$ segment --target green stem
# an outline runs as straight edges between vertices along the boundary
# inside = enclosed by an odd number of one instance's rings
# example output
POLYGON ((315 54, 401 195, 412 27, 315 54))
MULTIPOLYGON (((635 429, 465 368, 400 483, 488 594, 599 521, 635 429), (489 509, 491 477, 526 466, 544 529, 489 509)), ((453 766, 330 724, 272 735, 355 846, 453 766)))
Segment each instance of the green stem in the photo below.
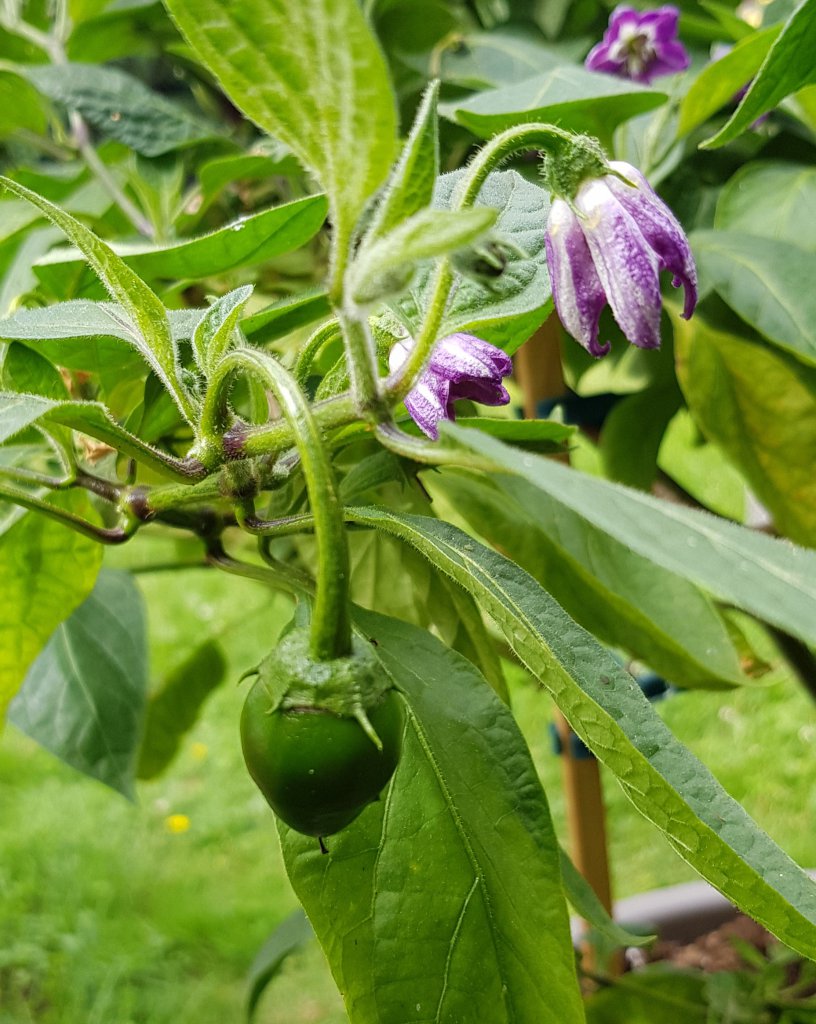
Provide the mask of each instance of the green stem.
POLYGON ((0 482, 0 498, 42 514, 83 535, 97 542, 110 545, 120 544, 128 540, 135 531, 137 524, 132 524, 126 528, 118 527, 110 529, 99 527, 69 512, 47 502, 25 491, 0 482))
POLYGON ((364 419, 377 418, 385 414, 388 408, 384 403, 382 386, 380 380, 376 348, 366 317, 347 312, 338 314, 343 331, 344 345, 351 386, 351 393, 356 411, 359 417, 364 419))
POLYGON ((341 336, 342 332, 337 319, 332 319, 323 324, 313 332, 300 352, 293 370, 293 374, 300 387, 305 387, 310 373, 312 364, 323 345, 337 337, 341 336))
POLYGON ((7 466, 0 468, 0 478, 4 478, 22 483, 47 487, 53 490, 60 490, 71 486, 73 482, 73 477, 59 478, 21 467, 7 466))
POLYGON ((243 348, 232 351, 223 358, 212 381, 202 415, 202 430, 213 429, 224 403, 221 392, 225 392, 230 376, 240 370, 254 374, 272 391, 293 431, 295 444, 299 452, 313 516, 318 549, 317 589, 312 624, 312 654, 316 660, 328 660, 347 655, 352 647, 348 595, 349 571, 348 551, 340 501, 333 472, 318 423, 305 396, 289 372, 273 358, 256 349, 243 348), (204 422, 204 411, 209 419, 204 422))
MULTIPOLYGON (((247 429, 242 436, 230 439, 236 456, 249 457, 265 454, 274 454, 293 446, 296 439, 292 425, 284 420, 279 420, 273 423, 247 429)), ((349 394, 343 394, 315 405, 312 409, 312 414, 323 432, 347 425, 356 421, 358 417, 352 398, 349 394)))
POLYGON ((498 467, 491 460, 482 458, 470 451, 456 448, 414 436, 403 431, 395 423, 383 423, 376 428, 376 436, 383 446, 399 455, 417 462, 432 465, 457 465, 462 467, 487 471, 495 471, 498 467))
MULTIPOLYGON (((497 135, 482 148, 465 171, 453 198, 452 209, 460 210, 473 206, 489 174, 514 152, 533 149, 557 151, 572 140, 571 134, 552 125, 533 123, 511 128, 497 135)), ((404 399, 413 387, 424 368, 437 337, 454 279, 448 256, 438 262, 424 319, 411 351, 399 370, 388 381, 386 387, 386 400, 392 408, 404 399)))
POLYGON ((309 579, 295 570, 291 570, 279 563, 270 561, 264 566, 258 566, 236 560, 228 555, 218 541, 209 547, 207 554, 207 563, 231 574, 255 580, 279 589, 283 589, 298 596, 311 596, 313 588, 309 579))

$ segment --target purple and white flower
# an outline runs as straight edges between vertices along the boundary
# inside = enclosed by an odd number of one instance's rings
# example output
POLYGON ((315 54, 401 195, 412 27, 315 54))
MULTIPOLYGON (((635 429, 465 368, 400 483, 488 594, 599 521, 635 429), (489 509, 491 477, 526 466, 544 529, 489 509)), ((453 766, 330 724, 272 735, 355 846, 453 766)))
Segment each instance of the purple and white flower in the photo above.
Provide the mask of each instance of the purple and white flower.
POLYGON ((691 61, 689 55, 677 36, 679 12, 672 4, 641 13, 626 5, 615 8, 601 42, 592 48, 585 61, 585 66, 591 70, 605 72, 649 85, 655 78, 685 70, 691 61))
MULTIPOLYGON (((436 341, 427 366, 405 400, 406 408, 423 433, 434 440, 438 439, 438 423, 442 420, 455 420, 454 402, 459 399, 469 399, 485 405, 496 406, 507 404, 511 398, 501 381, 512 371, 511 359, 502 350, 479 338, 466 333, 456 333, 436 341)), ((398 371, 415 344, 411 338, 396 342, 389 354, 389 368, 392 373, 398 371)))
POLYGON ((661 303, 659 271, 670 270, 674 286, 684 285, 684 318, 690 318, 697 302, 697 274, 691 250, 682 227, 639 170, 624 162, 612 161, 608 167, 634 184, 628 184, 613 173, 587 180, 579 188, 572 202, 560 197, 553 200, 547 226, 546 249, 555 306, 564 328, 595 357, 607 354, 611 344, 600 345, 598 338, 600 314, 607 301, 626 338, 640 348, 659 348, 661 303))

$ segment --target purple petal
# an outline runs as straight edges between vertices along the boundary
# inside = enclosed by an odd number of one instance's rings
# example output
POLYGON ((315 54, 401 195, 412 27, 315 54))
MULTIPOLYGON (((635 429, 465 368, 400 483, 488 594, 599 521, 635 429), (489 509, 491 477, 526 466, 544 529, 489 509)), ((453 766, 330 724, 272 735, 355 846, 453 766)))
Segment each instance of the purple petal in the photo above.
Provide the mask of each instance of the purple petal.
POLYGON ((598 341, 598 326, 601 312, 606 302, 606 297, 577 217, 563 199, 555 199, 552 204, 545 238, 547 258, 555 307, 564 329, 595 357, 603 356, 610 350, 610 344, 600 345, 598 341))
POLYGON ((442 374, 452 381, 459 381, 472 378, 503 376, 511 373, 512 365, 510 359, 500 350, 486 342, 466 334, 456 334, 440 340, 434 347, 429 364, 433 371, 442 374))
POLYGON ((645 12, 640 16, 639 23, 641 28, 651 28, 655 42, 662 44, 676 40, 678 32, 679 9, 670 4, 654 10, 645 12))
POLYGON ((454 342, 461 347, 465 348, 491 368, 492 373, 507 377, 512 371, 512 360, 502 349, 478 337, 462 332, 458 332, 444 339, 442 343, 450 344, 454 342))
POLYGON ((691 249, 682 227, 668 207, 653 190, 644 175, 636 168, 622 161, 611 161, 610 166, 638 185, 633 188, 611 175, 604 179, 608 187, 624 208, 634 219, 647 242, 659 257, 661 269, 668 269, 673 275, 673 285, 683 284, 685 296, 683 317, 687 319, 692 315, 697 302, 697 273, 691 249))
POLYGON ((580 223, 600 281, 615 318, 629 341, 641 348, 658 348, 660 343, 660 317, 662 305, 658 278, 659 262, 656 254, 646 241, 636 222, 608 188, 606 180, 596 179, 584 183, 574 201, 582 218, 580 223))
POLYGON ((405 399, 406 409, 422 431, 434 441, 438 438, 437 422, 448 417, 449 393, 449 382, 426 372, 405 399))
POLYGON ((488 380, 472 380, 465 383, 452 385, 450 393, 450 400, 468 399, 481 404, 491 406, 497 406, 509 403, 510 399, 509 393, 501 383, 488 380))

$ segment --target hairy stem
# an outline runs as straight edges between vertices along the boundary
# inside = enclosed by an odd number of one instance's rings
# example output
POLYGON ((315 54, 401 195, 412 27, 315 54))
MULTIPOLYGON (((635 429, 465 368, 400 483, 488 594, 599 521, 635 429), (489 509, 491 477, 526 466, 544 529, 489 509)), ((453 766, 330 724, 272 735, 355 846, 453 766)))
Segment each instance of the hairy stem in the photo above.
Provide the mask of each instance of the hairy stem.
POLYGON ((224 416, 226 388, 233 373, 243 371, 255 375, 272 391, 294 435, 294 441, 299 453, 314 521, 318 550, 318 578, 311 633, 312 653, 316 660, 328 660, 348 654, 351 648, 351 632, 348 601, 349 563, 342 509, 334 476, 319 425, 305 396, 290 373, 275 359, 255 349, 244 348, 232 351, 220 363, 213 377, 202 415, 202 432, 217 429, 220 417, 224 416))

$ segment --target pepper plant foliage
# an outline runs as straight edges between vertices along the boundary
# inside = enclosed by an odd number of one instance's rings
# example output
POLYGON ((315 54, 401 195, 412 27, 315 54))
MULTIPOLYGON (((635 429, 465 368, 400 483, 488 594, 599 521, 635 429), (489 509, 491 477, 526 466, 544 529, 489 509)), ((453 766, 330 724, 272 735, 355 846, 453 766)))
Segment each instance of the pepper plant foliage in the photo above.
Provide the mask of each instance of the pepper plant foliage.
POLYGON ((223 571, 290 595, 297 608, 289 690, 280 681, 281 653, 254 667, 282 716, 311 701, 305 681, 331 677, 327 710, 365 730, 364 761, 380 741, 367 715, 385 691, 399 706, 398 767, 380 797, 367 791, 345 828, 277 826, 289 876, 328 958, 353 1024, 464 1021, 570 1024, 584 1019, 568 919, 568 903, 616 942, 625 942, 559 847, 541 785, 509 705, 502 660, 516 657, 665 840, 735 904, 804 956, 816 957, 816 888, 667 729, 619 658, 621 652, 684 688, 758 685, 808 661, 816 641, 815 340, 813 333, 814 71, 815 0, 773 3, 755 31, 723 3, 680 14, 694 60, 677 40, 677 11, 617 12, 584 68, 575 57, 605 16, 587 5, 425 3, 418 19, 401 0, 166 0, 166 7, 135 4, 4 5, 2 82, 22 97, 0 124, 6 144, 0 224, 0 532, 0 704, 17 726, 78 769, 132 797, 137 779, 163 772, 224 670, 216 629, 192 638, 175 674, 151 688, 139 578, 122 565, 151 567, 150 537, 174 553, 161 570, 223 571), (595 443, 556 417, 519 421, 500 408, 518 393, 510 357, 529 340, 558 364, 556 310, 563 328, 563 374, 575 395, 617 397, 595 443), (138 39, 167 44, 163 65, 179 74, 151 80, 138 39), (126 544, 136 555, 104 566, 102 552, 126 544), (733 46, 719 61, 704 60, 714 41, 733 46), (666 285, 664 269, 686 290, 684 305, 666 285))

